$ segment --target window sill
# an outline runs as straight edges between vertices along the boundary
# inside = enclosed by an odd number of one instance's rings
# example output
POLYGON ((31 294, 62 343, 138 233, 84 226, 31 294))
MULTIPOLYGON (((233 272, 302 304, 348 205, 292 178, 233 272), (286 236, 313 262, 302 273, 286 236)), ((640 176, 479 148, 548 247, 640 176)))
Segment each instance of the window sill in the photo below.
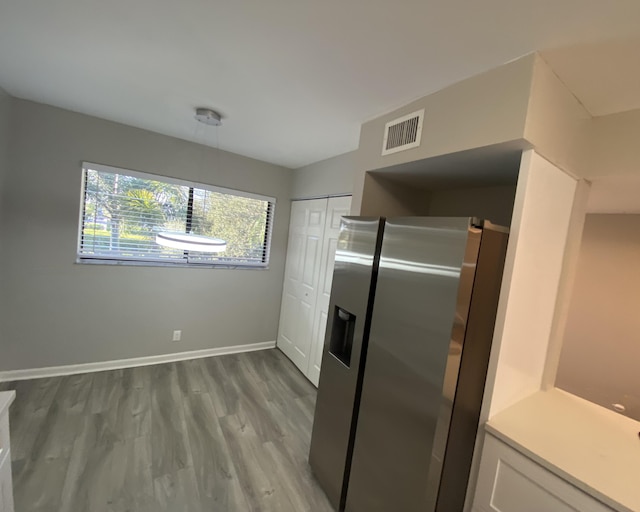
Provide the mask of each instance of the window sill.
POLYGON ((180 268, 211 269, 240 270, 269 270, 269 266, 232 264, 219 264, 177 263, 146 261, 123 260, 91 258, 77 258, 74 263, 84 265, 130 266, 151 267, 180 268))

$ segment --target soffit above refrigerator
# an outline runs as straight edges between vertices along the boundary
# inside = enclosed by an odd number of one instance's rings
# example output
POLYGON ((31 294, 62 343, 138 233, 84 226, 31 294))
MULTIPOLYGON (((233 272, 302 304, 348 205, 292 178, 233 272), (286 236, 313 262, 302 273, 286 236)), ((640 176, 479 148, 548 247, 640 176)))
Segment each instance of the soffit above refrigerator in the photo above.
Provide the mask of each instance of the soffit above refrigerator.
POLYGON ((371 175, 400 184, 424 190, 443 190, 459 188, 470 188, 509 185, 516 185, 518 179, 522 149, 519 144, 506 143, 477 149, 448 154, 410 162, 373 171, 368 171, 371 175))

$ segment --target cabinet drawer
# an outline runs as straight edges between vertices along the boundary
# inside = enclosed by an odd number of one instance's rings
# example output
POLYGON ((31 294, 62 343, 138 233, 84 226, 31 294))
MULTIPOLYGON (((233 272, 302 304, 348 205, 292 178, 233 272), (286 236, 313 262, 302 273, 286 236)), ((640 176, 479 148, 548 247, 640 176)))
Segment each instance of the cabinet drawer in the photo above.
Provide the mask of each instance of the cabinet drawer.
POLYGON ((0 466, 0 512, 14 512, 13 490, 12 485, 11 462, 10 454, 7 447, 7 453, 5 454, 4 461, 0 466))
POLYGON ((479 512, 613 512, 610 508, 566 481, 492 436, 488 434, 485 439, 473 509, 479 512))

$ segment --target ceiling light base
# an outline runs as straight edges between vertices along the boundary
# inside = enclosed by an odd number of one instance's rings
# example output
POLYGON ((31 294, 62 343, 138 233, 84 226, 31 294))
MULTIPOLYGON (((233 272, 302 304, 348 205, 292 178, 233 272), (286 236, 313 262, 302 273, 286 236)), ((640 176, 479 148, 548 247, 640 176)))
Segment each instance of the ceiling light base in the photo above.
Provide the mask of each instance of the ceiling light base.
POLYGON ((205 124, 213 126, 219 126, 222 124, 221 119, 221 115, 213 110, 206 108, 197 108, 196 110, 195 119, 205 124))

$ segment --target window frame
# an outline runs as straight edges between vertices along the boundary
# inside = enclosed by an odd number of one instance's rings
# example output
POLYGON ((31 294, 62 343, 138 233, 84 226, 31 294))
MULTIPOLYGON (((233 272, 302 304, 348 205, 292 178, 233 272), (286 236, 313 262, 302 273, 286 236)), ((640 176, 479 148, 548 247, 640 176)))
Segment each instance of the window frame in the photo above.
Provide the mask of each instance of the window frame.
POLYGON ((83 161, 81 168, 81 182, 76 255, 76 263, 83 264, 117 265, 128 266, 159 266, 164 267, 242 269, 268 270, 270 261, 271 245, 276 204, 276 198, 271 196, 203 183, 152 173, 133 170, 114 166, 83 161), (187 255, 182 259, 124 256, 82 254, 82 244, 86 195, 86 186, 87 170, 123 175, 140 179, 157 181, 174 185, 263 201, 269 202, 266 221, 264 251, 264 258, 262 262, 224 262, 220 263, 209 261, 204 262, 190 261, 187 255))

